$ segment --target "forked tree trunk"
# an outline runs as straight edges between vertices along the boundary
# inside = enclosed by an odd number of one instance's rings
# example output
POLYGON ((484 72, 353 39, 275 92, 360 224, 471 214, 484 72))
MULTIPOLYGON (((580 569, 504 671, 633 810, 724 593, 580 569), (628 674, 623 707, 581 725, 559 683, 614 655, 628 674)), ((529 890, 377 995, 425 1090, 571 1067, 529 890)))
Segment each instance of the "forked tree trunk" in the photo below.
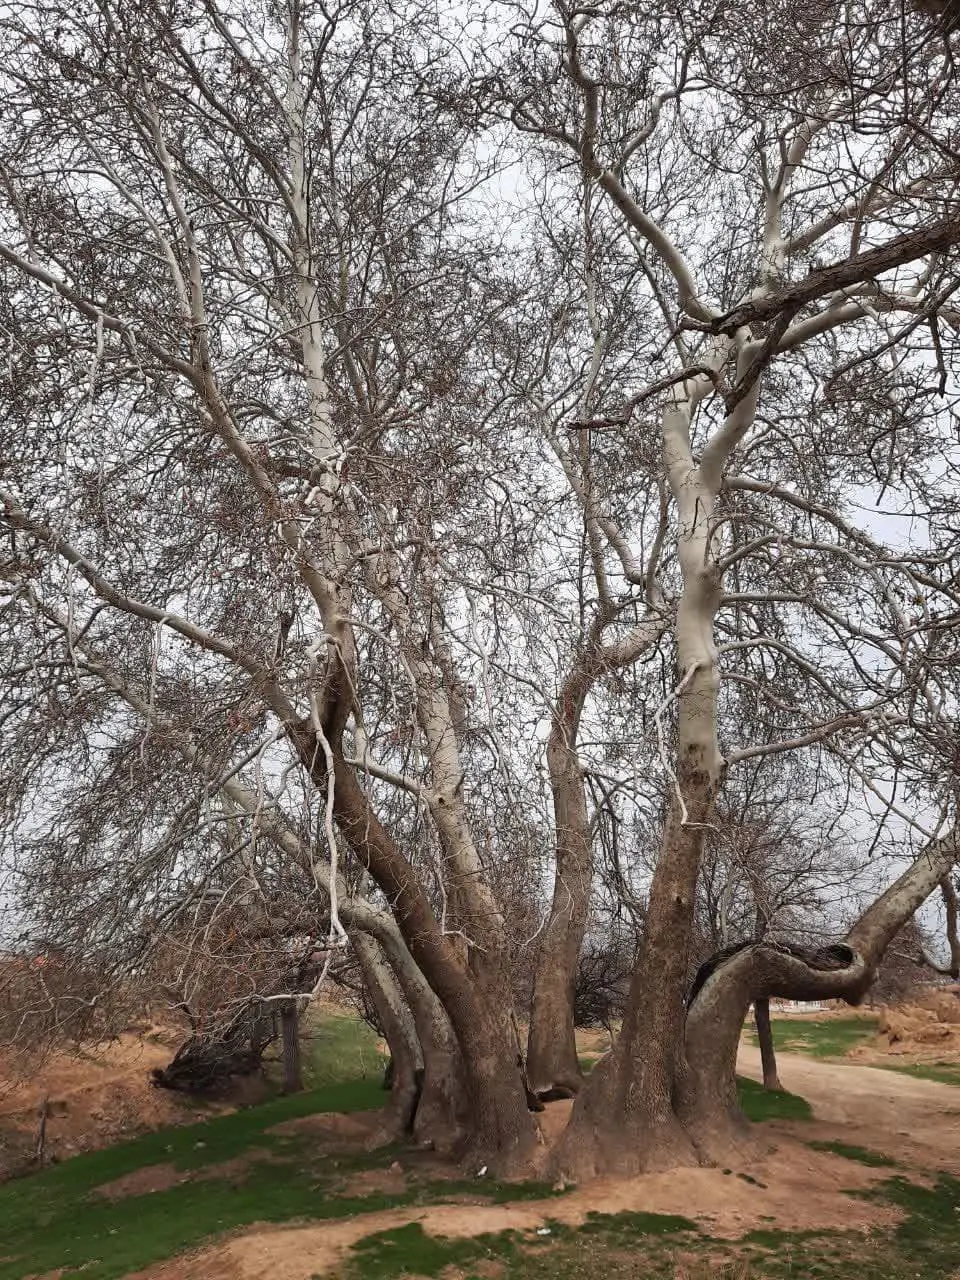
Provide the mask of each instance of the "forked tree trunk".
MULTIPOLYGON (((718 746, 717 711, 719 675, 714 623, 722 595, 721 574, 713 558, 713 515, 723 469, 732 448, 754 419, 756 387, 735 406, 704 449, 698 464, 692 454, 690 435, 693 412, 712 384, 706 378, 693 378, 673 391, 663 419, 663 460, 678 513, 678 554, 684 582, 676 617, 677 663, 677 748, 673 798, 657 865, 651 882, 645 931, 630 989, 622 1033, 613 1051, 585 1084, 555 1158, 561 1170, 579 1178, 607 1172, 632 1172, 693 1160, 693 1146, 674 1109, 674 1097, 683 1068, 684 1009, 692 947, 695 895, 705 830, 710 818, 723 762, 718 746)), ((741 349, 737 376, 744 375, 752 357, 741 349)), ((729 348, 719 343, 709 358, 723 362, 729 348)))
POLYGON ((777 1060, 771 1025, 769 998, 761 997, 754 1000, 754 1017, 761 1056, 763 1087, 770 1091, 782 1091, 782 1086, 778 1076, 777 1060))
POLYGON ((693 1161, 693 1146, 674 1113, 673 1098, 681 1054, 691 941, 692 904, 705 823, 709 814, 713 791, 705 779, 682 774, 680 780, 686 799, 686 823, 675 804, 668 819, 663 848, 651 885, 645 932, 631 984, 623 1027, 613 1049, 586 1080, 555 1158, 559 1171, 577 1180, 604 1174, 629 1174, 693 1161))
POLYGON ((430 784, 422 790, 441 846, 446 903, 457 913, 454 921, 438 921, 416 872, 378 821, 341 749, 342 727, 326 736, 335 747, 335 818, 355 854, 389 898, 402 935, 416 963, 444 1007, 456 1036, 463 1064, 470 1120, 462 1157, 503 1173, 528 1171, 537 1159, 540 1133, 527 1108, 526 1084, 515 1046, 509 961, 502 914, 486 882, 462 795, 464 779, 458 740, 459 709, 452 704, 448 689, 446 644, 431 604, 426 620, 412 612, 407 598, 394 585, 388 556, 381 565, 369 564, 369 582, 398 628, 404 659, 415 689, 417 714, 429 763, 430 784), (460 930, 469 950, 462 957, 448 930, 460 930))

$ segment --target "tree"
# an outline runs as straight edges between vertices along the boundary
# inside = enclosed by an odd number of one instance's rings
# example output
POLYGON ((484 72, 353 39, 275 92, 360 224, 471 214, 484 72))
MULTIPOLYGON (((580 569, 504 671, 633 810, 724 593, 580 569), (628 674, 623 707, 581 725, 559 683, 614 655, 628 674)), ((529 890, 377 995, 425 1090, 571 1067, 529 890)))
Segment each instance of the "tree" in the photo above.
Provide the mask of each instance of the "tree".
POLYGON ((892 934, 952 867, 954 844, 929 822, 923 852, 834 949, 747 946, 689 993, 704 842, 726 773, 757 757, 819 747, 850 777, 883 776, 952 823, 953 791, 931 780, 930 762, 956 758, 950 721, 956 556, 949 480, 935 470, 950 434, 953 358, 940 326, 956 327, 955 91, 942 35, 863 3, 841 23, 833 10, 566 12, 510 27, 516 43, 500 66, 461 12, 361 3, 166 8, 93 0, 68 16, 43 2, 4 19, 3 295, 11 410, 2 427, 5 576, 3 851, 19 873, 18 912, 35 933, 59 918, 75 953, 106 972, 129 972, 212 886, 216 902, 275 903, 285 873, 302 876, 306 932, 336 950, 353 940, 398 1064, 398 1115, 471 1159, 511 1172, 542 1157, 517 1050, 511 918, 501 897, 541 863, 543 830, 554 830, 556 871, 532 1022, 554 1007, 559 1035, 530 1045, 538 1083, 580 1085, 570 1061, 575 958, 582 942, 594 841, 621 795, 664 816, 620 1038, 579 1094, 557 1168, 580 1173, 707 1157, 742 1135, 734 1114, 732 1048, 750 1000, 808 990, 859 998, 892 934), (894 549, 858 519, 853 503, 870 484, 930 523, 894 549), (544 823, 529 820, 544 719, 551 804, 544 823))
MULTIPOLYGON (((883 436, 898 442, 887 457, 923 459, 939 421, 933 399, 949 379, 936 332, 956 284, 950 252, 908 277, 903 267, 955 245, 954 172, 939 142, 951 128, 930 98, 916 99, 892 147, 865 147, 834 182, 826 208, 809 176, 838 159, 845 132, 872 131, 899 109, 891 87, 906 64, 905 94, 927 70, 929 51, 913 27, 905 50, 889 16, 866 11, 839 55, 834 13, 776 12, 797 31, 788 59, 766 36, 768 10, 734 24, 712 14, 689 26, 666 9, 645 16, 631 10, 614 24, 596 14, 562 9, 539 28, 527 27, 514 64, 491 91, 505 93, 512 121, 552 153, 565 152, 580 168, 582 182, 603 192, 638 244, 666 323, 661 351, 676 347, 675 369, 625 400, 619 421, 631 425, 659 393, 666 401, 660 424, 664 467, 676 513, 674 536, 680 578, 675 627, 678 671, 675 795, 650 888, 644 936, 621 1036, 578 1100, 561 1157, 575 1173, 677 1159, 691 1144, 706 1151, 732 1104, 732 1065, 720 1089, 716 1073, 723 1058, 698 1039, 727 1014, 711 993, 765 951, 749 949, 719 968, 683 1017, 702 844, 724 768, 718 729, 720 678, 717 618, 723 606, 739 612, 732 647, 782 656, 785 672, 766 702, 794 714, 783 685, 818 683, 816 666, 798 649, 796 625, 786 630, 789 606, 824 623, 842 654, 864 630, 833 606, 816 552, 868 568, 891 605, 885 567, 829 540, 795 534, 775 507, 750 509, 741 498, 751 492, 774 496, 857 542, 859 533, 806 489, 813 469, 781 449, 771 415, 796 415, 798 393, 819 433, 836 421, 834 397, 802 392, 818 362, 830 392, 857 363, 867 365, 888 396, 883 436), (891 315, 892 328, 862 356, 845 357, 850 334, 891 315), (812 561, 813 581, 794 563, 781 591, 776 587, 784 527, 791 554, 812 561), (814 269, 798 284, 789 278, 815 247, 838 255, 835 265, 814 269), (687 213, 698 181, 698 214, 716 225, 705 253, 687 213), (753 605, 782 604, 779 627, 753 632, 753 605), (890 379, 881 358, 894 342, 902 355, 890 379), (914 337, 931 316, 933 341, 924 352, 914 337), (926 354, 940 366, 939 385, 923 372, 926 354), (756 480, 741 473, 749 458, 764 474, 756 480), (883 235, 894 209, 903 232, 883 235), (877 248, 859 251, 867 233, 881 238, 877 248), (844 231, 853 233, 853 247, 835 247, 844 231), (911 410, 900 409, 908 385, 911 410)), ((834 955, 827 980, 811 955, 784 966, 809 972, 811 988, 860 986, 890 934, 880 904, 851 935, 860 946, 834 955)), ((826 690, 841 707, 795 744, 826 737, 867 714, 874 673, 852 697, 826 690)), ((859 481, 858 467, 844 467, 848 449, 820 445, 834 490, 859 481)), ((878 664, 904 685, 906 671, 879 635, 871 639, 878 664)), ((919 864, 895 901, 913 910, 915 883, 929 893, 928 876, 919 864)), ((893 633, 906 639, 912 627, 894 604, 893 633)), ((952 589, 940 578, 926 582, 938 594, 952 589)), ((767 995, 758 965, 756 997, 767 995)), ((738 1032, 744 1011, 729 1007, 738 1032)), ((906 581, 915 568, 905 556, 906 581)))

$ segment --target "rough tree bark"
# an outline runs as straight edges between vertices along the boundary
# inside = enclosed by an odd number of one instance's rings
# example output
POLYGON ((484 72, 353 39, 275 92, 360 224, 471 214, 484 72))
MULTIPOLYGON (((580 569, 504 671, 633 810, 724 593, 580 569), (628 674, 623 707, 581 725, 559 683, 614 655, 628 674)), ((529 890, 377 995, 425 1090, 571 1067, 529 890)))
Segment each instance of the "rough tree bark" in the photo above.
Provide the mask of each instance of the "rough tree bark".
POLYGON ((335 811, 338 823, 355 853, 393 903, 401 933, 414 960, 446 1010, 459 1046, 470 1109, 465 1155, 506 1172, 531 1168, 538 1154, 539 1130, 528 1112, 525 1077, 516 1053, 508 950, 502 913, 487 885, 463 800, 463 771, 456 728, 460 719, 445 678, 448 657, 445 641, 436 622, 431 584, 426 582, 427 621, 421 621, 397 587, 392 559, 386 552, 368 565, 368 579, 394 622, 415 692, 417 714, 429 767, 429 785, 421 788, 442 849, 443 913, 439 922, 415 873, 375 817, 353 771, 341 755, 339 730, 328 734, 335 747, 335 811))
POLYGON ((904 873, 861 916, 839 945, 816 950, 790 949, 766 942, 749 944, 716 967, 696 995, 687 1014, 685 1036, 685 1067, 678 1092, 678 1111, 702 1159, 725 1158, 731 1146, 750 1138, 748 1127, 736 1104, 735 1065, 740 1032, 751 1001, 776 995, 797 999, 839 998, 855 1004, 862 998, 890 941, 953 866, 957 858, 957 833, 953 832, 927 846, 904 873))
POLYGON ((770 1091, 782 1091, 782 1085, 779 1079, 775 1047, 773 1039, 770 1015, 770 1006, 768 997, 758 997, 754 1002, 754 1016, 760 1051, 763 1077, 763 1087, 770 1091))
POLYGON ((423 1075, 419 1101, 412 1130, 416 1139, 445 1152, 454 1152, 467 1132, 470 1118, 465 1088, 462 1058, 451 1023, 442 1005, 417 965, 391 919, 389 928, 379 934, 380 944, 391 966, 411 1012, 422 1059, 423 1075))
POLYGON ((292 1000, 284 1000, 281 1005, 280 1014, 283 1072, 283 1093, 288 1094, 303 1091, 302 1059, 299 1026, 300 1019, 296 1001, 292 1000))
MULTIPOLYGON (((617 615, 611 603, 599 609, 584 649, 564 680, 552 715, 546 753, 554 810, 556 868, 550 912, 537 957, 527 1047, 527 1076, 532 1092, 548 1096, 577 1094, 582 1082, 575 1041, 574 998, 577 966, 588 916, 593 866, 591 824, 588 811, 584 774, 577 743, 580 721, 587 696, 604 671, 619 671, 632 664, 661 637, 667 626, 667 611, 658 608, 616 644, 603 644, 604 627, 617 615)), ((593 518, 587 495, 583 495, 588 523, 593 518)))

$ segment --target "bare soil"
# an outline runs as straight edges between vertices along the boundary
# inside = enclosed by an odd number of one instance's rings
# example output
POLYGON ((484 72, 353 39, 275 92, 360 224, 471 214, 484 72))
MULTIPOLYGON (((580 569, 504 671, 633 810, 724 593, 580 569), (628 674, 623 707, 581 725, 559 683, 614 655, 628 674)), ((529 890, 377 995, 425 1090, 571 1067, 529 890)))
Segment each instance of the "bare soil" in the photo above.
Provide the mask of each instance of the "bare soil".
POLYGON ((601 1180, 561 1198, 501 1205, 479 1203, 483 1181, 478 1180, 478 1203, 402 1208, 309 1226, 260 1226, 212 1247, 141 1272, 141 1280, 200 1280, 230 1276, 235 1280, 270 1280, 280 1274, 287 1280, 304 1280, 336 1270, 352 1244, 366 1235, 412 1222, 421 1222, 432 1234, 457 1238, 507 1230, 534 1230, 549 1219, 577 1227, 593 1212, 641 1211, 692 1216, 716 1237, 736 1239, 752 1228, 775 1226, 791 1231, 816 1224, 825 1229, 864 1229, 897 1221, 894 1209, 846 1196, 844 1192, 869 1186, 889 1171, 867 1169, 785 1138, 773 1154, 749 1166, 750 1181, 737 1175, 747 1171, 690 1168, 624 1180, 601 1180))
MULTIPOLYGON (((955 1088, 864 1066, 834 1064, 782 1053, 779 1066, 785 1087, 806 1097, 814 1109, 814 1122, 770 1123, 761 1128, 770 1150, 747 1164, 734 1163, 729 1170, 689 1168, 623 1180, 600 1180, 558 1199, 501 1205, 483 1203, 483 1179, 477 1178, 477 1203, 395 1209, 351 1219, 300 1226, 261 1226, 142 1273, 141 1280, 239 1280, 303 1280, 334 1272, 354 1242, 370 1234, 417 1220, 434 1235, 461 1237, 513 1229, 536 1229, 548 1218, 578 1226, 590 1212, 615 1213, 631 1209, 693 1217, 714 1237, 736 1239, 753 1228, 867 1230, 897 1221, 894 1208, 849 1194, 890 1176, 889 1168, 874 1169, 809 1147, 810 1140, 838 1141, 874 1150, 918 1171, 939 1168, 960 1173, 960 1093, 955 1088)), ((573 1104, 561 1101, 547 1106, 541 1123, 550 1139, 562 1130, 573 1104)), ((760 1078, 760 1051, 744 1045, 738 1067, 744 1075, 760 1078)))
POLYGON ((877 1034, 866 1043, 854 1047, 848 1055, 851 1059, 866 1063, 896 1060, 897 1065, 941 1063, 960 1065, 960 987, 933 988, 915 995, 910 1001, 888 1008, 881 1008, 877 1034))
POLYGON ((195 1122, 205 1116, 233 1109, 234 1104, 218 1103, 202 1107, 172 1092, 154 1087, 150 1080, 151 1068, 167 1065, 182 1035, 162 1027, 142 1032, 125 1033, 110 1043, 86 1047, 77 1053, 54 1053, 39 1062, 0 1053, 0 1178, 24 1171, 36 1148, 41 1109, 46 1099, 45 1159, 56 1160, 85 1151, 106 1147, 159 1127, 195 1122))
MULTIPOLYGON (((764 1127, 774 1132, 803 1135, 816 1140, 836 1140, 877 1151, 909 1167, 960 1173, 960 1088, 852 1062, 831 1063, 794 1054, 778 1053, 779 1076, 785 1089, 805 1097, 813 1107, 815 1122, 780 1123, 764 1127)), ((760 1049, 744 1044, 739 1051, 738 1070, 742 1074, 761 1081, 760 1049)))

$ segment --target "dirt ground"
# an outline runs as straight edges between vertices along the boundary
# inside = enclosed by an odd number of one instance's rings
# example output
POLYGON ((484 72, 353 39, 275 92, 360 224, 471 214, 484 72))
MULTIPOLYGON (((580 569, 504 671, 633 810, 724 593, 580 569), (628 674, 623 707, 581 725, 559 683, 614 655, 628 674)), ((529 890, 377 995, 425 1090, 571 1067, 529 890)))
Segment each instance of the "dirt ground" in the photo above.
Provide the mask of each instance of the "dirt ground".
MULTIPOLYGON (((537 1229, 548 1219, 579 1226, 591 1211, 610 1213, 633 1210, 693 1216, 714 1237, 737 1238, 753 1228, 864 1230, 896 1221, 893 1208, 846 1194, 889 1176, 889 1169, 873 1169, 809 1147, 810 1140, 842 1141, 886 1154, 919 1171, 940 1168, 960 1173, 960 1095, 955 1088, 868 1067, 838 1065, 784 1053, 779 1060, 784 1087, 806 1096, 814 1109, 815 1121, 763 1125, 771 1149, 748 1164, 727 1170, 692 1168, 622 1180, 601 1180, 558 1199, 501 1205, 483 1204, 483 1181, 477 1179, 477 1202, 399 1209, 316 1225, 256 1227, 223 1242, 142 1272, 139 1280, 270 1280, 280 1274, 287 1280, 305 1280, 335 1271, 351 1245, 364 1236, 414 1221, 422 1222, 432 1234, 457 1237, 514 1229, 537 1229)), ((547 1108, 544 1128, 552 1134, 561 1130, 571 1103, 556 1103, 547 1108)), ((759 1051, 744 1045, 738 1065, 743 1075, 760 1077, 759 1051)))
POLYGON ((227 1109, 223 1106, 199 1109, 195 1103, 150 1084, 150 1069, 168 1064, 177 1042, 177 1033, 160 1029, 139 1033, 128 1033, 107 1044, 89 1047, 76 1054, 55 1053, 39 1064, 0 1055, 0 1178, 25 1169, 33 1158, 38 1136, 40 1111, 46 1098, 45 1159, 60 1159, 84 1151, 101 1148, 160 1127, 198 1121, 206 1112, 227 1109))
MULTIPOLYGON (((769 1128, 783 1134, 801 1134, 809 1140, 837 1140, 881 1152, 909 1166, 960 1173, 960 1088, 851 1062, 832 1063, 793 1054, 778 1053, 778 1070, 783 1087, 806 1098, 813 1107, 815 1122, 779 1122, 769 1128)), ((738 1061, 739 1074, 762 1080, 759 1048, 742 1044, 738 1061)))
MULTIPOLYGON (((922 1030, 941 1021, 937 1014, 912 1008, 882 1015, 881 1029, 872 1041, 853 1050, 847 1063, 833 1063, 784 1052, 778 1058, 784 1087, 807 1098, 814 1110, 813 1122, 776 1122, 761 1127, 768 1151, 728 1170, 690 1168, 624 1180, 604 1180, 550 1200, 497 1205, 487 1202, 482 1178, 477 1179, 476 1196, 441 1205, 395 1209, 351 1219, 300 1226, 256 1226, 233 1237, 141 1273, 141 1280, 266 1280, 280 1274, 287 1280, 304 1280, 333 1272, 358 1238, 413 1221, 421 1221, 433 1234, 457 1237, 514 1229, 537 1229, 548 1219, 579 1226, 590 1212, 646 1211, 694 1216, 713 1237, 737 1238, 755 1227, 865 1229, 894 1221, 894 1209, 847 1194, 890 1175, 888 1169, 873 1169, 809 1147, 809 1141, 840 1141, 882 1153, 919 1172, 938 1168, 960 1174, 960 1092, 954 1087, 871 1067, 863 1059, 910 1061, 951 1060, 954 1024, 946 1037, 922 1030)), ((0 1058, 0 1178, 4 1160, 22 1159, 35 1142, 39 1106, 47 1098, 47 1153, 62 1156, 109 1144, 149 1129, 198 1119, 197 1107, 149 1084, 149 1069, 170 1060, 170 1036, 155 1031, 130 1035, 79 1056, 55 1055, 29 1075, 0 1058)), ((316 1116, 287 1123, 297 1127, 319 1126, 315 1139, 366 1143, 370 1117, 316 1116)), ((137 1171, 102 1190, 107 1196, 141 1193, 181 1181, 185 1175, 164 1164, 137 1171)), ((353 1195, 400 1189, 404 1177, 399 1167, 360 1175, 345 1189, 353 1195)), ((550 1104, 541 1120, 548 1144, 563 1130, 572 1103, 550 1104)), ((737 1065, 741 1074, 760 1079, 759 1051, 745 1042, 737 1065)), ((579 1049, 585 1058, 598 1058, 610 1044, 605 1032, 587 1033, 579 1049)))
POLYGON ((856 1046, 847 1055, 850 1059, 866 1063, 881 1063, 894 1060, 900 1065, 919 1063, 960 1065, 960 987, 949 986, 918 993, 912 1000, 890 1008, 880 1008, 877 1034, 864 1044, 856 1046))

